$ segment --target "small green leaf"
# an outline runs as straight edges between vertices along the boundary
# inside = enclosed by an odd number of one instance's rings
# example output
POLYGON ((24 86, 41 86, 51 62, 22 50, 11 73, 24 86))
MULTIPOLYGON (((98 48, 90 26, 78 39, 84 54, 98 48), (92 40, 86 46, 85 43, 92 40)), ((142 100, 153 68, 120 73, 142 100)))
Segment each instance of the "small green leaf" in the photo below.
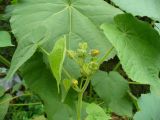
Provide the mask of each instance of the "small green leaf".
POLYGON ((140 97, 138 101, 138 104, 140 108, 140 111, 137 112, 134 117, 134 120, 160 120, 160 113, 159 115, 160 107, 160 96, 157 95, 152 93, 148 93, 150 94, 145 94, 140 97))
POLYGON ((6 94, 6 95, 0 98, 0 120, 4 120, 4 118, 8 110, 10 100, 9 102, 8 100, 12 97, 8 94, 6 94))
POLYGON ((118 115, 127 116, 131 117, 132 115, 132 102, 130 100, 127 92, 129 91, 129 86, 127 82, 119 73, 115 72, 110 72, 109 74, 105 72, 100 71, 94 75, 91 82, 92 82, 93 87, 95 91, 104 101, 107 106, 108 107, 114 112, 118 114, 118 115))
POLYGON ((61 76, 62 72, 63 64, 65 58, 66 50, 66 38, 62 38, 60 39, 56 42, 54 47, 52 51, 49 55, 49 61, 51 69, 53 74, 56 79, 58 88, 58 92, 59 91, 59 87, 61 80, 61 76))
POLYGON ((9 33, 5 31, 0 31, 0 47, 2 47, 13 46, 11 42, 11 37, 9 33))
POLYGON ((111 116, 106 114, 103 109, 99 106, 93 103, 91 104, 89 104, 86 109, 86 111, 88 114, 87 118, 84 120, 110 120, 111 118, 111 116))

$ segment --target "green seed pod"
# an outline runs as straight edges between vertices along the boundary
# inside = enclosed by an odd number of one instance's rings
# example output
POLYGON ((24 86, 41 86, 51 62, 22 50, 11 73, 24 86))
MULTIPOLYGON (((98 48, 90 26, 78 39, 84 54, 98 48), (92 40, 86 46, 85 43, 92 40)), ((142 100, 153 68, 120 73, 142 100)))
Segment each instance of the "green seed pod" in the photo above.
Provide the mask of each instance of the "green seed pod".
POLYGON ((87 50, 88 46, 89 45, 85 42, 81 43, 79 43, 79 48, 83 50, 87 50))
POLYGON ((76 53, 74 51, 70 50, 68 50, 67 53, 68 56, 72 59, 76 57, 76 53))
POLYGON ((94 71, 98 70, 99 68, 99 67, 98 63, 94 62, 90 62, 89 65, 89 69, 93 70, 94 71))
POLYGON ((82 49, 77 49, 77 53, 78 57, 82 57, 82 58, 86 57, 87 53, 87 51, 82 49))
POLYGON ((90 69, 89 68, 88 64, 84 64, 81 69, 81 72, 82 76, 90 76, 92 74, 92 70, 90 69))

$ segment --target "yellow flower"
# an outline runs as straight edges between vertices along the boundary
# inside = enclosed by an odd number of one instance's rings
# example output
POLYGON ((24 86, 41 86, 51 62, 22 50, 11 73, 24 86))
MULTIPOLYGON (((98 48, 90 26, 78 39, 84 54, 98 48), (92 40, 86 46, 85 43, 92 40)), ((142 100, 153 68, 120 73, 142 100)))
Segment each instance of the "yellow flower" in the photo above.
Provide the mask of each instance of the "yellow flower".
POLYGON ((92 50, 91 51, 91 56, 94 57, 100 54, 100 51, 98 49, 94 49, 92 50))
POLYGON ((76 79, 72 80, 72 84, 73 86, 77 86, 78 84, 78 80, 74 80, 76 79))

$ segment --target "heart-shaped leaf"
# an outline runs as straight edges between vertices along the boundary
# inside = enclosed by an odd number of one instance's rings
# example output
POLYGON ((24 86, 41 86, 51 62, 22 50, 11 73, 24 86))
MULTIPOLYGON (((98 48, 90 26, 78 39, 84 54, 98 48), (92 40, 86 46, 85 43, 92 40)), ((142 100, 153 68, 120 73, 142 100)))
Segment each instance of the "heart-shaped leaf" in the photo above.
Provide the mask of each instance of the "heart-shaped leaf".
POLYGON ((155 88, 159 89, 160 81, 159 77, 160 65, 160 53, 159 55, 160 47, 160 37, 157 31, 153 28, 147 23, 140 21, 129 14, 125 14, 123 15, 119 15, 115 17, 115 24, 106 24, 102 26, 103 29, 107 37, 116 49, 122 65, 128 76, 133 80, 141 83, 150 84, 155 88))
POLYGON ((8 32, 4 31, 0 31, 0 47, 3 47, 12 46, 10 34, 8 32))
MULTIPOLYGON (((107 50, 111 48, 111 45, 106 38, 99 28, 99 25, 104 22, 110 22, 115 15, 121 13, 121 11, 108 4, 108 3, 102 0, 92 0, 92 2, 89 0, 73 0, 75 1, 67 0, 35 0, 20 0, 22 1, 13 6, 8 8, 9 14, 11 14, 11 18, 10 22, 11 22, 12 31, 16 37, 18 41, 18 47, 14 55, 12 60, 12 64, 10 70, 6 79, 11 78, 17 69, 25 62, 31 57, 36 50, 38 46, 43 46, 49 53, 53 48, 53 46, 57 38, 61 37, 62 35, 67 34, 68 38, 67 43, 68 49, 77 48, 78 44, 77 43, 81 41, 87 41, 91 49, 96 46, 101 52, 103 56, 107 50)), ((113 53, 112 55, 109 57, 113 57, 113 53)))
POLYGON ((119 115, 126 116, 132 116, 132 102, 130 100, 127 92, 129 91, 129 86, 127 82, 119 73, 115 72, 110 72, 109 74, 105 72, 100 71, 94 75, 92 81, 91 80, 94 89, 99 96, 103 99, 105 103, 111 110, 119 115))

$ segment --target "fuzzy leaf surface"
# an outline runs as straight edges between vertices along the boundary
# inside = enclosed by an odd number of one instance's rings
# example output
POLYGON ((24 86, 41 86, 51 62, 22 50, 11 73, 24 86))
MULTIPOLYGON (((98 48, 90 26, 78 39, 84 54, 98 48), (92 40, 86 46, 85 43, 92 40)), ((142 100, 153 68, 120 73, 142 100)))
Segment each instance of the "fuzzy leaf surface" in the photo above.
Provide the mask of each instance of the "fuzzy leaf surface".
POLYGON ((127 12, 132 13, 134 15, 147 16, 153 18, 155 20, 159 20, 160 22, 160 13, 159 15, 160 9, 160 1, 158 0, 112 0, 114 3, 122 9, 126 11, 127 12))
POLYGON ((110 72, 109 74, 105 72, 99 71, 94 77, 93 75, 92 82, 91 80, 94 89, 97 94, 103 99, 107 107, 109 107, 111 110, 119 115, 126 116, 132 116, 132 103, 129 98, 127 94, 127 93, 129 90, 129 86, 127 82, 119 73, 115 72, 110 72))
POLYGON ((145 94, 140 97, 138 101, 138 104, 140 108, 140 111, 137 112, 134 117, 134 120, 159 120, 160 118, 160 113, 159 115, 160 107, 160 96, 154 94, 148 93, 150 94, 145 94))
MULTIPOLYGON (((53 49, 54 44, 56 40, 65 34, 68 34, 67 47, 68 49, 77 48, 77 43, 81 41, 87 41, 92 49, 95 45, 101 52, 103 56, 107 50, 112 47, 106 38, 99 28, 99 25, 104 22, 108 22, 112 21, 113 17, 122 12, 116 8, 115 8, 102 0, 92 0, 92 2, 89 0, 76 0, 72 1, 68 0, 35 0, 37 1, 29 0, 21 0, 20 2, 14 5, 10 6, 7 10, 11 17, 10 21, 11 25, 12 31, 16 37, 18 42, 18 47, 14 55, 12 60, 12 64, 10 70, 6 79, 11 78, 17 69, 31 57, 36 50, 37 47, 41 46, 49 52, 53 49), (37 37, 33 39, 32 37, 37 37)), ((112 55, 109 57, 113 57, 113 53, 112 55)))
POLYGON ((3 47, 12 46, 10 34, 8 32, 4 31, 0 31, 0 47, 3 47))
POLYGON ((102 26, 102 30, 103 29, 105 34, 110 41, 116 49, 118 53, 117 53, 123 67, 129 77, 133 80, 138 82, 152 85, 152 87, 157 88, 159 88, 159 84, 160 84, 159 80, 160 62, 160 53, 159 55, 160 47, 160 37, 157 31, 153 28, 147 23, 138 20, 131 15, 129 14, 122 14, 124 15, 119 15, 115 17, 115 24, 106 24, 102 26))
POLYGON ((72 110, 67 104, 64 104, 60 102, 60 97, 59 97, 56 85, 56 80, 54 79, 52 74, 48 69, 43 62, 42 55, 42 54, 37 53, 23 66, 21 71, 22 71, 24 79, 29 89, 35 93, 35 94, 39 95, 42 100, 44 104, 45 110, 47 114, 48 120, 69 120, 73 117, 72 110))

